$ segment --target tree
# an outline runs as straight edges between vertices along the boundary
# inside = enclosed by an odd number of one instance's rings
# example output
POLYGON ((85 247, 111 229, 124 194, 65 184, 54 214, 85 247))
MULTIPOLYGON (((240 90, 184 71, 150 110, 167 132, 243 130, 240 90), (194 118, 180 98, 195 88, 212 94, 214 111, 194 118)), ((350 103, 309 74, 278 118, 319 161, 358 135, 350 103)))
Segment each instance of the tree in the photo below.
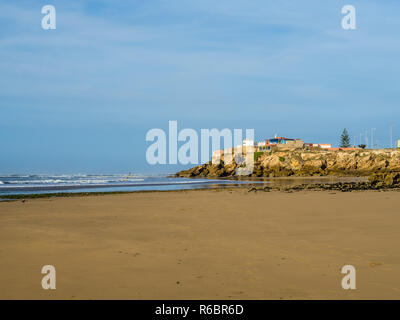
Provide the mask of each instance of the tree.
POLYGON ((340 147, 345 148, 351 147, 350 146, 350 140, 349 135, 346 128, 345 128, 342 133, 340 143, 340 147))

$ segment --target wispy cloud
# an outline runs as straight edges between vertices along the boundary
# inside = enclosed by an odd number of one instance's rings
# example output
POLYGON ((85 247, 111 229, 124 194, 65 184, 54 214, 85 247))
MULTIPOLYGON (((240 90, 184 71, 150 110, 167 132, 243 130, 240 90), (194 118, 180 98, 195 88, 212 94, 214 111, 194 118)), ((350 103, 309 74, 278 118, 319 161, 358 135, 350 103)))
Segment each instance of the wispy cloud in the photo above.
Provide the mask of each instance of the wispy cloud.
MULTIPOLYGON (((386 114, 400 115, 397 107, 400 42, 399 27, 400 2, 396 1, 364 1, 356 4, 358 30, 349 32, 340 28, 342 1, 294 1, 194 0, 124 1, 120 0, 74 1, 53 0, 57 13, 57 30, 45 31, 40 28, 42 1, 0 2, 0 124, 10 127, 9 136, 33 119, 45 129, 51 122, 68 127, 78 113, 80 125, 84 123, 114 126, 135 124, 146 130, 172 119, 184 120, 188 125, 207 127, 219 125, 223 120, 223 126, 237 125, 239 119, 245 125, 249 124, 266 135, 276 133, 278 109, 290 110, 290 115, 281 126, 294 131, 307 127, 310 136, 318 136, 323 127, 326 141, 333 140, 337 127, 352 124, 358 131, 365 125, 379 127, 376 120, 384 127, 386 114), (354 123, 358 117, 351 115, 344 119, 342 114, 350 111, 354 114, 364 114, 363 123, 354 123), (320 126, 315 123, 328 117, 328 125, 320 126)), ((132 141, 141 141, 142 135, 128 138, 132 141)), ((79 139, 79 133, 71 135, 71 139, 79 139)))

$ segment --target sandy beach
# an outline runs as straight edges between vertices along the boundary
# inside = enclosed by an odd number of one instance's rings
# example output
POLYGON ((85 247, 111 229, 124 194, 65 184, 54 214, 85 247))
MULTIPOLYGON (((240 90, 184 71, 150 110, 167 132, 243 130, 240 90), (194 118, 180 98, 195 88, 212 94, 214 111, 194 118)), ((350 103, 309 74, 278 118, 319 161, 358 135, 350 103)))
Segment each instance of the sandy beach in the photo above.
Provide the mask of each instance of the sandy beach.
POLYGON ((136 193, 113 195, 36 199, 0 203, 0 299, 400 299, 400 214, 399 209, 400 193, 393 191, 333 192, 329 191, 271 192, 250 192, 245 188, 233 190, 208 190, 136 193), (357 269, 357 290, 344 290, 341 286, 341 268, 349 263, 357 269), (57 290, 43 290, 41 286, 41 267, 50 264, 56 268, 57 290))

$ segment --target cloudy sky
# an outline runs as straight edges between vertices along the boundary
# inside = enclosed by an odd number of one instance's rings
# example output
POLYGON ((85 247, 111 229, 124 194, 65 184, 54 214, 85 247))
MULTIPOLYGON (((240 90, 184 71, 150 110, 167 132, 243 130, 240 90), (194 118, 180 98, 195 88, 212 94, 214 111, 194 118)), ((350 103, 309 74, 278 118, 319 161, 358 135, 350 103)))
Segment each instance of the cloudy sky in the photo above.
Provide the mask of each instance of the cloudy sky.
POLYGON ((150 144, 145 139, 147 131, 153 128, 168 129, 168 120, 177 120, 180 129, 222 128, 254 128, 257 141, 277 134, 313 142, 338 144, 341 131, 347 127, 352 141, 376 127, 374 140, 383 148, 390 144, 390 128, 393 124, 393 139, 400 139, 400 4, 399 0, 327 1, 251 0, 162 0, 156 1, 90 0, 0 1, 0 173, 53 173, 173 172, 177 166, 152 167, 146 164, 145 151, 150 144), (349 32, 341 28, 341 7, 352 3, 357 11, 357 29, 349 32), (50 3, 56 7, 57 30, 41 29, 41 7, 50 3))

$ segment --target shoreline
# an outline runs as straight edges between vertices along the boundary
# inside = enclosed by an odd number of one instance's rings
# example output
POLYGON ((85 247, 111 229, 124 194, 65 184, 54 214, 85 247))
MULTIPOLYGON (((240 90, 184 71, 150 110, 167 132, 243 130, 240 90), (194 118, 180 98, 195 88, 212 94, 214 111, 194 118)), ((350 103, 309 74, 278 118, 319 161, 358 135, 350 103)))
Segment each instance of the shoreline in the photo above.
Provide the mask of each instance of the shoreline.
POLYGON ((188 189, 166 190, 148 190, 126 191, 121 191, 99 192, 76 192, 54 193, 49 193, 27 194, 1 195, 0 194, 0 199, 7 199, 5 200, 0 200, 0 202, 5 201, 16 201, 24 199, 35 199, 58 198, 80 197, 93 196, 120 195, 128 194, 145 193, 167 193, 169 192, 174 193, 174 192, 178 193, 188 191, 200 191, 225 190, 230 188, 233 189, 239 188, 231 185, 226 187, 204 188, 188 189))
MULTIPOLYGON (((208 187, 182 189, 160 190, 142 190, 91 192, 60 192, 38 193, 20 194, 0 195, 0 202, 15 201, 29 199, 56 198, 95 196, 127 194, 144 193, 171 192, 198 191, 204 191, 248 189, 248 192, 259 191, 289 192, 306 190, 309 191, 329 191, 336 190, 349 192, 354 191, 365 191, 369 190, 380 191, 386 191, 391 190, 396 191, 400 191, 400 186, 388 187, 382 186, 378 188, 367 187, 359 188, 366 185, 368 177, 350 176, 314 176, 304 177, 296 176, 294 177, 277 177, 265 178, 241 179, 242 183, 238 184, 215 184, 208 187), (292 181, 292 183, 282 183, 287 181, 292 181), (300 183, 307 181, 307 183, 300 183)), ((225 178, 208 178, 214 180, 228 180, 225 178)), ((198 179, 200 178, 194 177, 190 179, 198 179)))

